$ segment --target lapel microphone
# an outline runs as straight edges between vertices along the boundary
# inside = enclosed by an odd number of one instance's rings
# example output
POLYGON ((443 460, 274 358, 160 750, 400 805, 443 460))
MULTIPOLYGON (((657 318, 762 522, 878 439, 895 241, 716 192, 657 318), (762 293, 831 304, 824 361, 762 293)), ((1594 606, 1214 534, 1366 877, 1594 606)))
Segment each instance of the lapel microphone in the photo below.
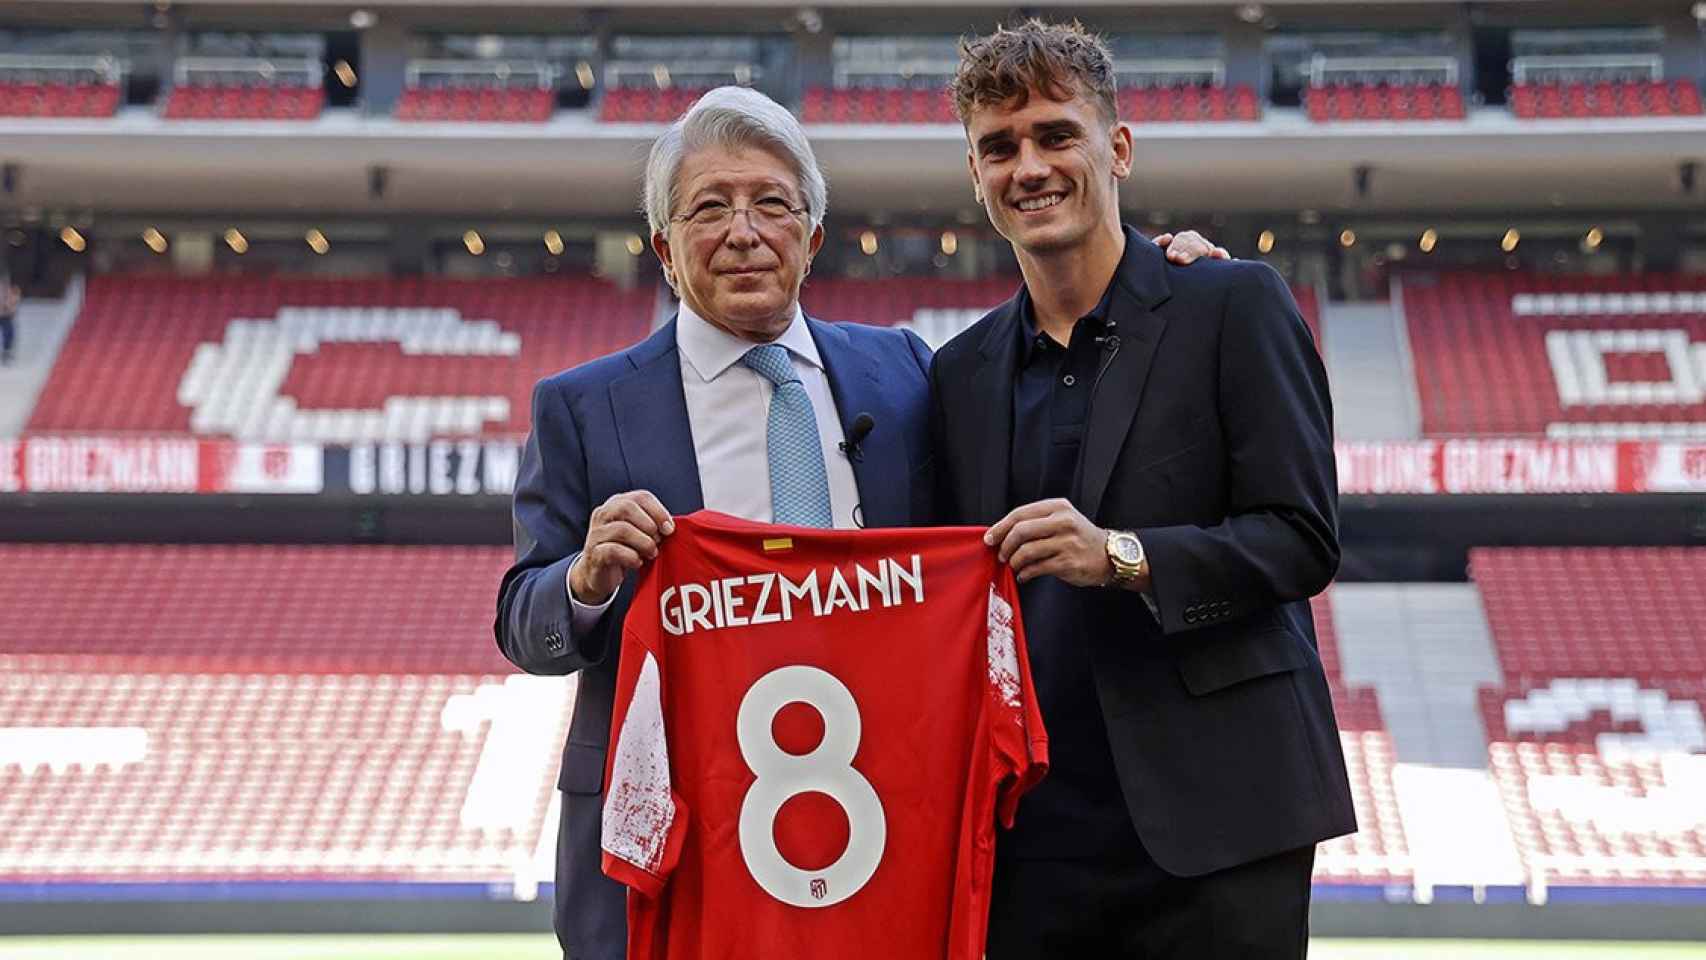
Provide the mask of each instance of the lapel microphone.
POLYGON ((861 444, 874 428, 875 422, 873 417, 867 412, 860 412, 855 418, 850 428, 846 439, 839 444, 839 450, 853 462, 862 462, 862 455, 861 444))

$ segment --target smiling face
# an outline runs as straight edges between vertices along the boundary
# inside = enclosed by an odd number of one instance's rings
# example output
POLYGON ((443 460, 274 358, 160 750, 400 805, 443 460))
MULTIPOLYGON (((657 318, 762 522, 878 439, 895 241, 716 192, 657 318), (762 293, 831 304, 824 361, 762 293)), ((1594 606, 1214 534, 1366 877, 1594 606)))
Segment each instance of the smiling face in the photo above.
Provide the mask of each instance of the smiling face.
POLYGON ((968 161, 975 189, 996 230, 1012 243, 1019 255, 1045 256, 1079 248, 1100 238, 1119 238, 1118 182, 1130 176, 1133 143, 1130 131, 1108 117, 1080 92, 1062 102, 1033 89, 1026 98, 976 108, 967 119, 968 161))
POLYGON ((822 226, 811 228, 808 212, 773 218, 762 211, 778 209, 777 203, 799 211, 806 205, 794 173, 781 158, 762 148, 713 146, 697 150, 683 158, 676 178, 675 205, 667 232, 653 234, 652 245, 682 300, 708 322, 750 341, 769 342, 786 330, 794 315, 801 282, 823 240, 822 226), (701 223, 692 218, 720 204, 738 211, 721 223, 701 223))

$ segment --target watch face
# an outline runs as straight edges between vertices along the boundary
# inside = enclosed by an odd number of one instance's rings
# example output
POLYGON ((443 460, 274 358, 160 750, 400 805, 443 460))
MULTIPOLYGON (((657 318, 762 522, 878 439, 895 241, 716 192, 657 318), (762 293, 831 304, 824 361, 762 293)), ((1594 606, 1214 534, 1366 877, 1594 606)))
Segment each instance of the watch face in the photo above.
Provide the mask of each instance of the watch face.
POLYGON ((1140 561, 1139 545, 1134 538, 1126 537, 1119 537, 1114 540, 1114 549, 1119 559, 1125 563, 1135 564, 1140 561))

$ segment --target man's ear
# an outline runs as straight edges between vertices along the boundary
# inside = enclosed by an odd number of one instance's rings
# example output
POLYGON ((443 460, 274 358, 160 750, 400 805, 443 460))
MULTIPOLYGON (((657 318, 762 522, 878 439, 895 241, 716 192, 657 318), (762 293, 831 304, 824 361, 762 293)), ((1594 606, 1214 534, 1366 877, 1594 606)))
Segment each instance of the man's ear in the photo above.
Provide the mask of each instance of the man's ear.
POLYGON ((966 156, 968 170, 972 183, 975 200, 981 205, 984 201, 981 191, 975 159, 973 152, 969 147, 966 156))
POLYGON ((1112 172, 1117 179, 1123 181, 1131 176, 1135 146, 1130 127, 1124 123, 1116 123, 1110 135, 1113 154, 1112 172))
POLYGON ((673 290, 676 286, 675 273, 671 257, 671 247, 666 233, 662 231, 655 231, 651 237, 651 245, 663 268, 666 280, 673 290))
POLYGON ((813 228, 812 233, 808 239, 807 260, 807 269, 809 270, 811 260, 817 254, 824 242, 826 234, 823 225, 820 223, 813 228))

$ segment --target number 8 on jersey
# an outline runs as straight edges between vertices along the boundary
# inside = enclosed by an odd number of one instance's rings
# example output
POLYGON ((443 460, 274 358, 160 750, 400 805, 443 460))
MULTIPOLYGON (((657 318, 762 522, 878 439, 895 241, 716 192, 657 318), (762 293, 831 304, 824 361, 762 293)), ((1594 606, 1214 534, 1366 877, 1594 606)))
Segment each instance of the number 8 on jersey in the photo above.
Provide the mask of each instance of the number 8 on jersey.
POLYGON ((753 878, 772 898, 797 907, 826 907, 849 898, 868 882, 882 858, 886 840, 886 823, 880 799, 869 781, 850 765, 860 743, 861 721, 857 703, 845 685, 825 670, 797 665, 776 669, 757 680, 742 699, 736 719, 736 737, 743 759, 756 777, 741 804, 738 833, 742 855, 753 878), (805 871, 791 864, 781 854, 775 841, 775 820, 784 802, 805 792, 821 792, 837 802, 848 817, 849 833, 846 849, 833 864, 821 871, 805 871), (810 753, 796 756, 785 751, 773 740, 772 723, 780 709, 797 701, 815 708, 823 718, 823 739, 810 753))

